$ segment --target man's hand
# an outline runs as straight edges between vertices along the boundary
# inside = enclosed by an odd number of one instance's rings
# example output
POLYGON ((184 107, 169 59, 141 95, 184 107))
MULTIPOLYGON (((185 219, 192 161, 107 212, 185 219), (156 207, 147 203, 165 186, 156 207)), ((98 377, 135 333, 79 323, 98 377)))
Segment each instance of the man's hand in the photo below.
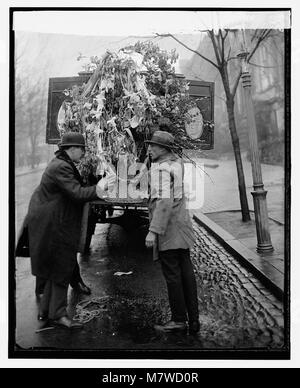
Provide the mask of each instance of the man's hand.
POLYGON ((116 183, 117 179, 116 180, 116 175, 112 173, 108 174, 98 182, 96 188, 96 192, 99 198, 105 197, 109 188, 113 187, 116 183))
POLYGON ((151 231, 149 231, 146 237, 145 243, 147 248, 149 248, 153 247, 156 241, 156 233, 155 233, 151 231))

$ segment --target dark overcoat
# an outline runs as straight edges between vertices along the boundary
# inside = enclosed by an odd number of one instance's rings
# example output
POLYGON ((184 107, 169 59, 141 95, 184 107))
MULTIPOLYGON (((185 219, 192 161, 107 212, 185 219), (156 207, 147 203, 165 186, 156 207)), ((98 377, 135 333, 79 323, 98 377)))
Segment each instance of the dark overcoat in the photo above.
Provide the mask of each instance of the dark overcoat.
POLYGON ((28 227, 29 243, 29 247, 31 260, 32 274, 45 279, 49 279, 59 284, 68 285, 75 265, 80 235, 82 211, 84 202, 97 199, 96 186, 88 187, 84 187, 79 172, 65 151, 59 151, 54 159, 50 162, 42 176, 40 184, 34 192, 29 203, 28 213, 25 220, 24 225, 28 227))

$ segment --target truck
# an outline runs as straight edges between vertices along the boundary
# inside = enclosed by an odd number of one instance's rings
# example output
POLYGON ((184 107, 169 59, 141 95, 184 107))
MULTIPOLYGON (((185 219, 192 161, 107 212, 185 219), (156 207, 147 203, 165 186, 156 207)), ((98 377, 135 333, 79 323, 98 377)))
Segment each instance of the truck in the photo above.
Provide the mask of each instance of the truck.
MULTIPOLYGON (((46 144, 58 144, 64 131, 69 130, 79 131, 85 135, 89 151, 87 159, 81 167, 87 184, 95 184, 105 173, 103 168, 108 160, 117 167, 116 160, 125 154, 142 163, 147 163, 147 150, 143 140, 150 137, 149 126, 153 127, 163 121, 178 127, 175 137, 181 141, 180 147, 185 149, 208 150, 213 149, 214 139, 214 83, 196 80, 188 80, 181 74, 177 74, 165 65, 164 71, 157 71, 158 65, 153 71, 153 56, 146 62, 146 54, 142 55, 139 50, 130 48, 117 55, 108 53, 100 61, 96 57, 94 69, 87 69, 72 77, 57 77, 49 79, 46 139, 46 144), (175 124, 174 117, 182 120, 181 110, 184 109, 184 124, 175 124), (151 63, 151 68, 142 65, 142 58, 146 64, 151 63), (187 93, 182 93, 182 85, 187 89, 187 93), (152 89, 147 87, 152 81, 152 89), (160 90, 160 85, 168 85, 160 90), (163 106, 160 112, 156 107, 163 106), (183 104, 189 104, 186 109, 183 104)), ((118 198, 93 201, 85 204, 83 211, 79 252, 83 253, 88 252, 92 236, 97 223, 117 223, 127 228, 138 213, 139 224, 147 221, 147 199, 118 198), (113 217, 115 210, 122 210, 122 216, 113 217)), ((159 57, 160 64, 163 58, 159 57)))

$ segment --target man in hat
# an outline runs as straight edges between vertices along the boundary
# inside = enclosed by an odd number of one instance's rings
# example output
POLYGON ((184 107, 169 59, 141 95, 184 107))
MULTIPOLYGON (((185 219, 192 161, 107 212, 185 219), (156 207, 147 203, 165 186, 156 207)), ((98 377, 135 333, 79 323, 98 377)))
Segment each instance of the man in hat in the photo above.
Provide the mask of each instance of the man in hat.
POLYGON ((69 318, 66 310, 67 306, 67 290, 77 265, 77 252, 80 230, 83 204, 88 201, 97 199, 103 196, 108 185, 115 177, 100 181, 97 186, 84 187, 79 173, 74 163, 79 162, 85 151, 85 142, 82 134, 73 132, 64 133, 55 158, 48 165, 42 176, 40 184, 34 192, 31 198, 26 219, 26 224, 28 228, 29 246, 31 260, 32 274, 37 277, 45 280, 44 292, 41 298, 39 318, 49 319, 53 324, 72 329, 82 328, 81 324, 74 322, 69 318))
POLYGON ((164 332, 187 331, 187 319, 189 324, 189 334, 196 334, 199 330, 197 288, 192 264, 190 258, 190 250, 194 244, 194 238, 191 220, 186 205, 183 186, 183 164, 181 159, 173 152, 176 148, 174 138, 170 133, 161 130, 154 132, 152 139, 146 142, 149 146, 149 152, 152 162, 150 173, 151 186, 149 204, 149 217, 150 221, 149 232, 146 237, 146 247, 158 247, 158 256, 167 285, 169 301, 171 312, 171 320, 163 325, 155 325, 156 329, 164 332))

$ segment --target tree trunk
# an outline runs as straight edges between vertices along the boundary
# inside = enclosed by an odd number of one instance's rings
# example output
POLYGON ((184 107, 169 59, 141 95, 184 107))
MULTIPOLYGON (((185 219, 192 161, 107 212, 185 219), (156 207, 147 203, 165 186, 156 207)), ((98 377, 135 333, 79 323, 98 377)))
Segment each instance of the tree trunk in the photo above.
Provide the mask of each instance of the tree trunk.
POLYGON ((33 149, 30 156, 31 169, 34 169, 35 167, 35 152, 33 149))
POLYGON ((227 106, 228 121, 232 142, 236 164, 237 169, 239 193, 241 208, 242 215, 242 219, 245 223, 251 219, 250 216, 246 191, 245 181, 243 168, 238 135, 237 133, 234 112, 234 102, 233 98, 227 98, 226 104, 227 106))
POLYGON ((31 152, 30 159, 31 165, 31 169, 33 169, 35 168, 36 160, 36 139, 34 133, 31 133, 30 136, 31 152))

